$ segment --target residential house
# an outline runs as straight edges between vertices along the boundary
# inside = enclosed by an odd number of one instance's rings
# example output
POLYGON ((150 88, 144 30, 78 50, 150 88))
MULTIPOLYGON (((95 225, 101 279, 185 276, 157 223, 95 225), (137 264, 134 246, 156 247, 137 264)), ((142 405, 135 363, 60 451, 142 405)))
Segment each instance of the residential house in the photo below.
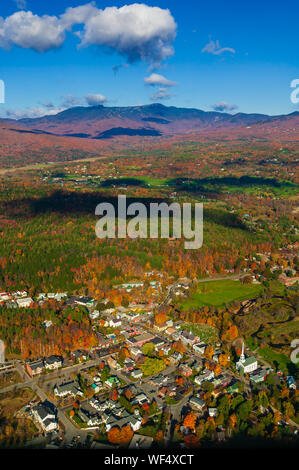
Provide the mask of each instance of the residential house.
POLYGON ((44 361, 45 368, 49 370, 54 370, 58 369, 63 366, 63 361, 62 357, 54 355, 50 355, 52 356, 47 357, 44 361))
POLYGON ((136 395, 133 401, 132 400, 132 404, 135 404, 142 405, 146 403, 150 403, 150 402, 149 398, 144 394, 146 393, 141 393, 137 395, 136 395))
POLYGON ((0 292, 0 302, 4 302, 10 300, 11 296, 9 293, 5 292, 0 292))
POLYGON ((193 349, 197 352, 201 354, 204 354, 205 350, 207 345, 206 344, 202 342, 198 342, 198 343, 193 344, 193 349))
POLYGON ((73 381, 66 382, 58 384, 59 385, 56 384, 54 388, 54 392, 55 396, 62 398, 69 395, 73 397, 78 396, 83 396, 83 393, 79 386, 78 382, 73 380, 73 381))
POLYGON ((159 332, 162 332, 166 330, 169 326, 169 324, 168 326, 166 322, 162 324, 154 324, 154 328, 159 332))
POLYGON ((184 364, 182 365, 181 365, 179 369, 179 373, 186 377, 188 377, 192 375, 192 368, 185 364, 184 364))
POLYGON ((168 387, 166 386, 161 387, 158 391, 158 397, 162 398, 166 398, 164 397, 166 396, 168 392, 168 387))
POLYGON ((102 418, 96 413, 93 413, 88 410, 84 408, 80 408, 77 412, 78 415, 82 422, 86 423, 89 427, 99 426, 102 422, 102 418))
POLYGON ((181 353, 177 351, 175 351, 169 358, 170 364, 173 365, 178 364, 179 362, 182 358, 183 357, 181 353))
POLYGON ((110 428, 117 427, 121 428, 128 425, 131 427, 134 432, 138 431, 140 428, 142 423, 142 419, 141 417, 137 417, 125 411, 122 416, 123 417, 119 417, 114 415, 109 416, 109 417, 106 423, 106 432, 109 432, 110 428))
POLYGON ((28 298, 20 298, 16 299, 16 302, 19 308, 26 308, 30 307, 33 302, 33 299, 30 297, 26 297, 28 298))
POLYGON ((80 350, 76 350, 71 353, 71 358, 76 361, 83 362, 87 360, 89 356, 88 352, 80 350))
POLYGON ((84 306, 87 308, 91 308, 93 307, 95 302, 93 298, 85 296, 79 296, 81 297, 77 297, 74 299, 74 303, 78 305, 84 306))
POLYGON ((32 408, 32 412, 33 416, 40 425, 45 432, 50 432, 56 430, 58 427, 57 410, 55 406, 51 403, 47 401, 43 402, 39 402, 36 406, 32 408))
POLYGON ((122 323, 121 319, 119 317, 115 317, 115 318, 110 319, 109 324, 110 327, 115 328, 121 327, 122 323))
POLYGON ((44 364, 42 360, 38 360, 34 361, 28 362, 25 363, 25 367, 30 376, 33 377, 33 376, 41 374, 45 369, 45 368, 44 364))
POLYGON ((191 396, 189 400, 190 405, 199 410, 202 411, 205 406, 205 402, 199 398, 195 396, 191 396))
POLYGON ((121 367, 117 361, 111 356, 107 359, 107 362, 110 368, 113 369, 117 370, 121 369, 121 367))
POLYGON ((262 382, 266 379, 267 375, 267 373, 264 368, 259 370, 257 370, 250 374, 249 377, 250 381, 254 383, 258 383, 262 382))
POLYGON ((209 407, 208 410, 209 417, 212 417, 213 418, 217 416, 217 408, 209 407))
POLYGON ((293 376, 287 376, 286 379, 287 384, 289 388, 296 390, 296 382, 293 376))
POLYGON ((89 313, 89 318, 92 320, 94 320, 98 318, 100 314, 101 313, 97 310, 92 311, 94 312, 89 313))
POLYGON ((159 346, 159 350, 163 352, 166 355, 168 355, 170 352, 172 348, 170 344, 168 343, 163 344, 160 348, 159 346))
POLYGON ((128 358, 126 358, 124 362, 124 366, 123 368, 124 372, 128 372, 133 371, 135 364, 135 363, 132 359, 128 358))
POLYGON ((142 370, 138 369, 136 369, 132 371, 131 376, 135 379, 140 379, 143 375, 143 374, 142 370))
POLYGON ((115 384, 116 386, 120 384, 120 383, 119 379, 115 376, 112 376, 108 378, 105 382, 106 385, 110 388, 112 388, 115 384))
POLYGON ((131 355, 135 357, 141 354, 142 354, 142 350, 139 348, 135 347, 131 347, 130 349, 131 355))
POLYGON ((199 375, 194 378, 194 382, 199 385, 201 385, 203 382, 211 380, 214 376, 214 372, 208 369, 205 369, 202 374, 199 375))

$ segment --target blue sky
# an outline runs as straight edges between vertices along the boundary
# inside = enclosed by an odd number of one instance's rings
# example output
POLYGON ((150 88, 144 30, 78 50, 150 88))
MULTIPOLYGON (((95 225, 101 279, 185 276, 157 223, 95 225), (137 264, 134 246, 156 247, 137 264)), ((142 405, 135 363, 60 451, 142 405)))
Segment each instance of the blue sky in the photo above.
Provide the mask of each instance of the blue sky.
POLYGON ((72 15, 63 16, 69 7, 75 8, 87 4, 84 0, 55 0, 49 1, 27 0, 6 0, 0 7, 0 79, 4 80, 6 89, 6 103, 0 105, 1 116, 20 117, 54 113, 71 105, 101 103, 110 106, 122 106, 152 103, 158 101, 168 105, 234 112, 255 112, 271 114, 287 114, 299 108, 290 101, 291 81, 299 77, 298 50, 298 23, 299 5, 297 1, 287 0, 283 2, 263 0, 223 1, 170 0, 146 1, 141 8, 128 2, 99 0, 85 10, 72 10, 72 15), (115 7, 110 18, 107 7, 115 7), (73 19, 76 12, 84 21, 73 19), (140 25, 135 28, 135 12, 140 25), (125 4, 130 6, 128 10, 121 9, 125 4), (144 83, 146 76, 151 85, 144 83), (37 28, 41 28, 39 33, 33 33, 37 28), (158 11, 148 7, 160 7, 158 11), (114 25, 110 32, 111 21, 114 25))

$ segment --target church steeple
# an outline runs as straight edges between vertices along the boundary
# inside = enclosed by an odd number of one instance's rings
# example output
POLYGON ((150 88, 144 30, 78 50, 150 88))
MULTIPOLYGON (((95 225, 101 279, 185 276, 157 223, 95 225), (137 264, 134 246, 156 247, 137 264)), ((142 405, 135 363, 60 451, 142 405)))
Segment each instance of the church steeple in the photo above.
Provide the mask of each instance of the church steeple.
POLYGON ((245 362, 245 358, 244 347, 244 342, 242 342, 242 352, 240 357, 240 361, 241 363, 245 362))

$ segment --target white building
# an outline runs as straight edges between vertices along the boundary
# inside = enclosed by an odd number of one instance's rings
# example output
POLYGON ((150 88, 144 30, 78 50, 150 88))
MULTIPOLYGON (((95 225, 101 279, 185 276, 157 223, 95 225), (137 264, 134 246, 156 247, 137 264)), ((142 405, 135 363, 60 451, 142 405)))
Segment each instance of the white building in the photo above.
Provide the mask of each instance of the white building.
POLYGON ((43 361, 46 369, 54 370, 59 368, 62 367, 63 363, 62 358, 58 356, 53 355, 48 357, 43 361))
POLYGON ((200 342, 198 343, 197 343, 193 345, 193 349, 197 352, 201 354, 204 354, 206 348, 206 344, 202 343, 204 342, 200 342))
POLYGON ((55 406, 51 402, 47 402, 41 403, 41 402, 33 408, 32 411, 33 416, 40 425, 44 431, 49 432, 57 429, 58 425, 57 414, 55 406))
POLYGON ((9 294, 5 292, 1 292, 0 295, 0 301, 8 301, 10 298, 11 297, 10 294, 9 294))
POLYGON ((33 299, 29 297, 25 298, 16 299, 16 302, 19 308, 23 308, 30 307, 30 306, 33 302, 33 299))
POLYGON ((194 378, 194 382, 198 385, 201 385, 203 382, 211 380, 213 377, 214 379, 214 371, 208 370, 210 369, 205 369, 203 373, 199 375, 194 378))
POLYGON ((89 314, 90 319, 93 320, 97 319, 99 317, 100 313, 98 310, 94 310, 93 312, 89 314))
POLYGON ((239 360, 236 364, 236 367, 239 372, 243 374, 247 374, 252 372, 256 370, 258 367, 258 363, 256 358, 252 356, 251 357, 245 358, 244 349, 244 343, 243 341, 242 348, 242 352, 239 360))
POLYGON ((143 376, 143 372, 139 369, 134 370, 132 371, 131 375, 134 379, 138 379, 142 377, 143 376))
POLYGON ((122 322, 120 318, 117 317, 115 318, 110 319, 109 324, 109 326, 113 328, 117 328, 121 326, 122 324, 122 322))

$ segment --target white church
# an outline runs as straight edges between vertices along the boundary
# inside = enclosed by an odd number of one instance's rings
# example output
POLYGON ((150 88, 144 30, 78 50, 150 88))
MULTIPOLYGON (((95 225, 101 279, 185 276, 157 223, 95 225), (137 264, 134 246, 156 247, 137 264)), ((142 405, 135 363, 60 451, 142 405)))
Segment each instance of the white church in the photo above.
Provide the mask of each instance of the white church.
POLYGON ((252 356, 246 358, 245 356, 244 349, 244 343, 243 341, 242 348, 242 352, 239 360, 236 364, 236 367, 238 371, 242 374, 246 374, 250 373, 254 371, 258 368, 258 363, 256 358, 252 356))

